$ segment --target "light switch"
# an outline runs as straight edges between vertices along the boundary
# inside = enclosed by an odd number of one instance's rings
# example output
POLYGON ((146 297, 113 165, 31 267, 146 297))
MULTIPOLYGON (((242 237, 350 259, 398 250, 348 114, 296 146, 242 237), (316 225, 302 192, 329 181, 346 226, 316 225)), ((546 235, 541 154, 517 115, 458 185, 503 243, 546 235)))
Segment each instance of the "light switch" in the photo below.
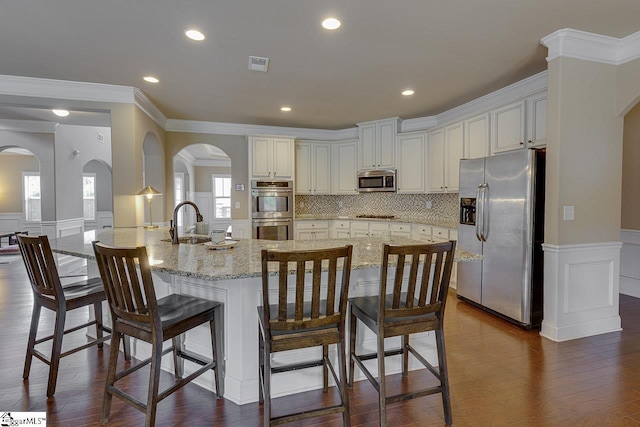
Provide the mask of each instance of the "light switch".
POLYGON ((566 221, 574 220, 574 206, 564 206, 563 211, 563 219, 566 221))
POLYGON ((235 202, 235 207, 236 209, 240 209, 240 202, 235 202))

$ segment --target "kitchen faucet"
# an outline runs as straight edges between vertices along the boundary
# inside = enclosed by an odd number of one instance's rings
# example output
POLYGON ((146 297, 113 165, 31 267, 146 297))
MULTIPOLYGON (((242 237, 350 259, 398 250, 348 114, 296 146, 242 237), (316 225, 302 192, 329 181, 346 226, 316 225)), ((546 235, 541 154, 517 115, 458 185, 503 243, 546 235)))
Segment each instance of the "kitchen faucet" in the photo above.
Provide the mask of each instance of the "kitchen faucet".
POLYGON ((190 201, 183 201, 176 206, 174 210, 173 216, 173 220, 169 232, 171 236, 172 240, 172 244, 179 244, 178 229, 177 225, 178 223, 178 212, 180 208, 184 205, 190 205, 194 207, 196 211, 196 222, 203 222, 203 217, 200 212, 196 204, 190 201))

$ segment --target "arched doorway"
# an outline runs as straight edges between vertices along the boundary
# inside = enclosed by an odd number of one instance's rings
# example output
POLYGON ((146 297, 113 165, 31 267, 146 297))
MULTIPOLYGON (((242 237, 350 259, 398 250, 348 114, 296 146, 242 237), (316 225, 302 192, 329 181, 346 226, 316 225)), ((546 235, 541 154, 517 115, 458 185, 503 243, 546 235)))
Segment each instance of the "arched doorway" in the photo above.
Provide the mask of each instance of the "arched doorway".
POLYGON ((41 233, 42 209, 42 198, 40 168, 40 162, 37 156, 29 150, 18 146, 5 146, 0 148, 0 230, 7 231, 27 231, 33 234, 41 233))
POLYGON ((101 160, 93 159, 83 165, 83 210, 85 222, 85 231, 113 227, 113 190, 112 169, 107 163, 101 160))
MULTIPOLYGON (((232 163, 230 157, 220 148, 212 144, 199 143, 187 146, 175 155, 173 160, 174 178, 174 207, 182 200, 192 200, 199 208, 210 229, 217 228, 229 229, 232 221, 231 196, 231 177, 232 163)), ((183 225, 189 225, 194 223, 194 213, 192 209, 182 209, 179 213, 178 223, 182 221, 183 225)))

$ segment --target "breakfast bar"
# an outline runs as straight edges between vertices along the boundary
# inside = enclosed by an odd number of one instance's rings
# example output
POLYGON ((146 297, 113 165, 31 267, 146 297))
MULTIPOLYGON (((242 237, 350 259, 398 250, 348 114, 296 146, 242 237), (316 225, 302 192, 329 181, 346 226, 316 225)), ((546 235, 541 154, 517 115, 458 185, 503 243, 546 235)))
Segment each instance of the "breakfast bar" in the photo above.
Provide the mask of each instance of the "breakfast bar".
MULTIPOLYGON (((397 237, 373 237, 308 241, 294 240, 282 241, 239 239, 222 250, 210 250, 203 243, 174 245, 168 240, 168 228, 147 229, 139 227, 97 230, 51 240, 52 252, 87 259, 89 276, 98 275, 95 267, 92 241, 97 240, 107 245, 122 247, 146 246, 152 270, 157 296, 161 297, 173 293, 182 293, 224 302, 225 397, 238 404, 258 401, 258 336, 256 307, 261 304, 261 249, 294 250, 319 249, 350 244, 354 245, 349 296, 376 295, 378 287, 381 250, 384 243, 402 245, 423 243, 412 239, 397 237)), ((273 397, 322 387, 321 371, 312 369, 292 372, 282 376, 273 385, 273 397)), ((183 337, 185 349, 210 357, 208 330, 202 327, 183 337)), ((273 361, 274 367, 280 361, 314 359, 316 355, 313 349, 287 352, 276 355, 273 361)), ((416 346, 423 348, 428 360, 436 361, 434 336, 426 334, 416 340, 416 346)), ((132 344, 132 356, 142 358, 149 356, 149 348, 140 342, 132 344)), ((358 338, 358 345, 366 351, 375 348, 375 338, 365 335, 358 338)), ((200 376, 195 383, 213 391, 213 373, 200 376)), ((480 260, 480 256, 456 250, 455 262, 480 260)), ((390 359, 387 372, 400 371, 400 364, 390 359)), ((168 360, 165 369, 172 369, 168 360)), ((102 310, 107 315, 109 310, 102 310)))

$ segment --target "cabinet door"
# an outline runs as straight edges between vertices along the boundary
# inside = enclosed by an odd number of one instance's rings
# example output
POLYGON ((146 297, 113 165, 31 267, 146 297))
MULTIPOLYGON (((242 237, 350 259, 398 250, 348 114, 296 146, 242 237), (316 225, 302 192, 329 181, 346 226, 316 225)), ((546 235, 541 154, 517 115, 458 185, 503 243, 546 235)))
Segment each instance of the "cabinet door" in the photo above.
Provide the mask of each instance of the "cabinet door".
POLYGON ((312 170, 311 163, 311 144, 307 143, 296 143, 296 153, 295 157, 296 169, 296 173, 295 186, 297 194, 312 194, 312 185, 311 174, 312 170))
POLYGON ((334 144, 332 147, 333 154, 332 171, 332 194, 357 194, 356 184, 357 168, 357 141, 334 144))
POLYGON ((541 147, 546 146, 547 130, 547 95, 545 93, 540 95, 533 97, 528 100, 528 109, 529 113, 528 122, 528 147, 541 147))
POLYGON ((483 114, 483 115, 470 119, 465 122, 465 147, 464 158, 470 159, 481 158, 489 156, 489 148, 490 144, 489 139, 489 114, 483 114))
POLYGON ((312 146, 313 156, 311 161, 312 165, 311 169, 313 174, 312 178, 313 194, 331 194, 331 182, 330 145, 328 144, 313 144, 312 146))
POLYGON ((289 139, 279 139, 277 138, 273 140, 273 151, 272 155, 273 163, 273 178, 292 178, 293 174, 293 140, 289 139))
POLYGON ((350 238, 351 236, 350 231, 348 230, 335 230, 334 233, 334 238, 339 239, 350 238))
POLYGON ((312 230, 308 230, 304 229, 306 230, 296 230, 295 235, 295 239, 298 240, 313 240, 314 231, 312 230))
POLYGON ((397 189, 398 193, 424 193, 425 185, 425 161, 424 134, 401 136, 398 139, 398 158, 397 167, 398 187, 397 189))
POLYGON ((395 147, 396 127, 393 122, 377 123, 377 159, 376 168, 386 168, 391 169, 395 168, 395 147))
POLYGON ((360 135, 358 156, 359 154, 359 163, 360 169, 372 169, 376 168, 376 127, 375 122, 371 124, 363 125, 359 127, 359 135, 360 135))
POLYGON ((444 178, 445 168, 444 164, 445 156, 444 129, 440 129, 435 131, 428 133, 427 142, 427 188, 428 192, 444 192, 444 178))
POLYGON ((314 239, 317 240, 322 240, 329 239, 329 230, 327 229, 320 229, 314 231, 314 239))
POLYGON ((462 122, 446 129, 445 172, 444 190, 448 192, 457 192, 459 188, 459 167, 460 159, 463 158, 464 150, 464 127, 462 122))
POLYGON ((524 148, 525 134, 525 102, 524 101, 506 106, 492 112, 492 127, 493 131, 492 138, 492 154, 519 149, 524 148))
POLYGON ((252 176, 257 177, 271 177, 272 170, 270 165, 271 163, 271 148, 272 142, 271 138, 255 137, 252 140, 252 176))

